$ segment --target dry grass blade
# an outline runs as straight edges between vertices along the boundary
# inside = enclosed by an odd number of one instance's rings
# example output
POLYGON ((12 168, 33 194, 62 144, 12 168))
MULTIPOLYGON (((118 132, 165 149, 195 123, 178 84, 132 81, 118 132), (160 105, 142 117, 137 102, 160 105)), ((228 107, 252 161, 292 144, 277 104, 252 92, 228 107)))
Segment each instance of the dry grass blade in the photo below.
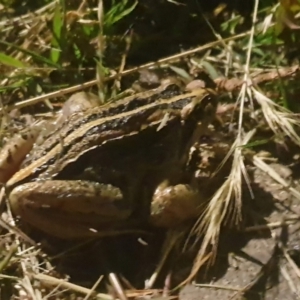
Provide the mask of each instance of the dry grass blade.
POLYGON ((185 232, 185 231, 180 229, 178 230, 169 230, 166 238, 164 244, 162 251, 162 255, 158 264, 154 272, 149 279, 149 280, 146 281, 145 286, 146 289, 150 289, 152 288, 164 265, 164 264, 173 248, 179 241, 183 236, 185 232))
MULTIPOLYGON (((89 289, 70 283, 65 280, 56 278, 45 274, 37 274, 32 276, 34 277, 34 278, 40 281, 46 285, 55 286, 59 286, 62 288, 69 289, 71 290, 76 291, 82 294, 89 295, 91 291, 89 289)), ((112 300, 114 298, 111 296, 106 294, 102 294, 98 293, 96 296, 96 299, 108 300, 112 300)))
POLYGON ((257 156, 254 156, 253 161, 254 165, 258 168, 260 169, 271 177, 283 186, 283 188, 287 189, 291 194, 299 200, 300 200, 300 192, 296 189, 290 186, 290 184, 283 179, 283 178, 264 162, 263 161, 262 159, 257 156))
POLYGON ((300 145, 300 139, 293 127, 293 125, 299 126, 299 118, 297 115, 293 114, 284 108, 280 106, 254 88, 252 88, 253 95, 254 95, 257 101, 261 107, 262 111, 270 129, 278 136, 283 136, 285 135, 291 138, 291 139, 295 144, 300 145))
POLYGON ((250 188, 249 181, 246 170, 242 151, 242 147, 248 143, 254 134, 255 129, 243 135, 243 118, 245 102, 246 97, 251 100, 252 93, 250 89, 251 81, 249 74, 252 49, 255 31, 255 26, 257 19, 258 8, 259 0, 256 0, 254 6, 251 31, 248 46, 246 62, 244 68, 244 83, 241 88, 240 94, 237 101, 239 105, 238 133, 235 141, 232 146, 231 151, 233 154, 233 159, 231 171, 227 179, 214 195, 210 201, 204 213, 195 226, 194 231, 198 236, 204 234, 203 242, 196 258, 190 275, 187 281, 194 277, 204 262, 204 259, 209 251, 213 262, 217 251, 220 233, 222 225, 230 223, 238 226, 241 220, 242 196, 242 182, 244 178, 250 188))
POLYGON ((108 276, 109 281, 113 288, 115 295, 121 300, 126 300, 128 299, 118 277, 115 273, 109 273, 108 276))
POLYGON ((91 287, 90 293, 87 294, 83 300, 87 300, 92 296, 95 291, 95 290, 98 286, 102 280, 104 276, 102 274, 95 283, 92 288, 91 287))
POLYGON ((19 283, 22 288, 19 290, 19 294, 21 298, 26 299, 41 300, 42 298, 40 291, 38 289, 34 289, 31 283, 31 281, 28 275, 25 275, 24 277, 19 283))
MULTIPOLYGON (((33 16, 39 16, 45 13, 50 10, 54 9, 55 5, 56 5, 56 1, 53 1, 49 3, 33 12, 31 12, 27 14, 22 16, 21 18, 24 23, 24 24, 32 22, 33 16)), ((14 18, 1 20, 0 24, 0 28, 3 30, 9 30, 13 28, 15 22, 19 22, 20 20, 20 16, 18 16, 14 18), (8 27, 10 24, 11 28, 8 27)))
POLYGON ((12 244, 9 249, 8 253, 6 255, 0 262, 0 273, 2 273, 5 268, 6 268, 9 263, 9 262, 13 256, 17 251, 18 247, 16 244, 12 244))
POLYGON ((97 12, 99 24, 99 33, 97 39, 97 44, 98 48, 97 50, 98 60, 96 70, 96 75, 98 87, 98 93, 102 103, 104 103, 105 97, 105 84, 104 86, 105 81, 104 80, 105 76, 103 64, 103 57, 105 53, 105 40, 103 34, 103 24, 104 14, 103 1, 99 0, 98 3, 98 10, 97 12))
POLYGON ((210 250, 212 254, 211 258, 214 259, 217 251, 218 243, 221 227, 225 223, 229 221, 233 224, 238 224, 241 218, 241 212, 242 202, 241 198, 242 194, 241 190, 242 184, 242 177, 245 172, 245 168, 243 160, 242 150, 241 146, 247 144, 252 137, 255 131, 254 130, 245 135, 244 139, 240 141, 236 140, 232 147, 234 151, 232 167, 231 171, 227 179, 214 195, 210 201, 206 210, 195 226, 193 231, 200 237, 204 232, 204 238, 201 247, 195 260, 191 274, 186 281, 189 281, 198 271, 204 262, 204 258, 210 250))
MULTIPOLYGON (((284 244, 278 237, 274 231, 272 234, 272 237, 279 241, 277 241, 278 246, 281 250, 288 263, 291 268, 291 270, 295 273, 298 278, 300 278, 300 271, 296 263, 292 258, 290 255, 288 250, 284 244)), ((287 281, 288 283, 289 288, 299 297, 299 291, 300 293, 298 281, 294 282, 288 272, 287 268, 282 266, 280 267, 281 273, 287 281)), ((296 278, 293 275, 294 279, 296 278)))
POLYGON ((41 291, 39 289, 35 288, 33 284, 32 283, 32 278, 28 275, 30 271, 31 272, 37 273, 41 270, 40 269, 39 263, 37 257, 37 252, 35 248, 31 247, 30 248, 25 250, 26 251, 26 255, 22 255, 22 253, 24 253, 22 249, 27 247, 25 245, 20 243, 21 242, 17 240, 18 245, 19 243, 18 254, 18 259, 20 260, 20 264, 22 268, 23 276, 23 278, 18 281, 18 285, 19 295, 22 297, 26 296, 25 297, 24 299, 42 299, 41 291))
POLYGON ((288 283, 289 286, 292 292, 296 295, 297 295, 298 299, 300 297, 299 292, 298 293, 299 287, 297 290, 296 286, 293 281, 287 270, 287 268, 283 266, 281 266, 280 269, 282 275, 288 283))
POLYGON ((300 221, 300 216, 291 216, 293 217, 288 217, 283 220, 275 222, 268 223, 265 225, 258 225, 247 227, 244 230, 244 232, 258 232, 262 230, 268 230, 286 226, 294 224, 300 221))

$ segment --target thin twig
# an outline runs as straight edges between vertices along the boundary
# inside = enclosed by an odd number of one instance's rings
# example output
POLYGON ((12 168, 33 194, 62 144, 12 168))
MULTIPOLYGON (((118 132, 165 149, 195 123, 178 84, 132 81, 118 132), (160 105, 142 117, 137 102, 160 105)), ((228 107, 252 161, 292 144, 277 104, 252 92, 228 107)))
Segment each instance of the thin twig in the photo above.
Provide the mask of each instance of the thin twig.
MULTIPOLYGON (((199 47, 198 47, 188 51, 161 59, 155 62, 146 63, 146 64, 126 70, 119 74, 114 74, 104 78, 104 82, 130 75, 143 70, 161 66, 161 65, 177 61, 185 57, 214 47, 220 45, 220 41, 215 41, 199 47)), ((77 85, 63 89, 43 95, 31 98, 14 104, 7 107, 8 110, 19 109, 27 106, 36 104, 47 99, 51 99, 57 97, 61 97, 67 94, 79 91, 97 85, 98 81, 99 80, 95 79, 90 81, 77 85)), ((239 39, 246 36, 250 33, 248 31, 225 39, 222 41, 226 42, 239 39)), ((0 108, 0 112, 2 112, 2 108, 0 108)))
MULTIPOLYGON (((44 274, 32 274, 33 278, 40 281, 46 285, 55 286, 59 285, 62 289, 63 288, 75 291, 86 295, 90 294, 91 290, 87 288, 65 281, 67 280, 60 279, 44 274)), ((108 294, 98 293, 96 296, 97 299, 106 300, 114 300, 114 298, 108 294)))

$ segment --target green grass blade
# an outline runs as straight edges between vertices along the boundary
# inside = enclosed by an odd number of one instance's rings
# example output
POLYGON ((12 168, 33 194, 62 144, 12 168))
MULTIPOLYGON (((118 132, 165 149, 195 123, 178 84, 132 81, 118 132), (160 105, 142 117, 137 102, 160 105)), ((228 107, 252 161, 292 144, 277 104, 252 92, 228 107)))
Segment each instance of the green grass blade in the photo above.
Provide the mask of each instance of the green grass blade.
POLYGON ((107 28, 109 29, 112 25, 120 20, 129 14, 134 10, 138 3, 136 0, 130 7, 126 8, 127 4, 128 1, 123 1, 119 3, 114 5, 113 6, 105 15, 104 23, 107 28))
POLYGON ((56 63, 59 61, 61 54, 61 39, 63 24, 63 17, 60 5, 57 5, 55 9, 55 10, 53 18, 53 24, 52 29, 53 31, 53 35, 51 43, 52 45, 50 53, 50 58, 52 62, 56 63))
POLYGON ((57 64, 51 61, 51 60, 44 57, 40 55, 35 52, 28 50, 14 44, 13 44, 3 41, 0 40, 0 44, 7 45, 5 46, 11 47, 20 51, 30 56, 34 59, 38 61, 42 62, 48 65, 56 68, 60 68, 61 67, 57 64))
POLYGON ((8 66, 16 68, 26 68, 27 66, 26 64, 19 60, 11 56, 5 54, 1 52, 0 53, 0 63, 1 63, 8 66))

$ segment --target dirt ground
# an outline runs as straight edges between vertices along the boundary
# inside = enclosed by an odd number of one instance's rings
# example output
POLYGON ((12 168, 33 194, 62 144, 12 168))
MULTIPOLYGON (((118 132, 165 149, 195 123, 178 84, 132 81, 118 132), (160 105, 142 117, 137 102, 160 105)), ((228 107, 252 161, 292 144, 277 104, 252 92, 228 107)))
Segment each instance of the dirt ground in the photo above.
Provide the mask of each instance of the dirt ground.
MULTIPOLYGON (((252 208, 253 218, 257 220, 263 216, 267 217, 269 223, 281 221, 283 225, 279 228, 269 231, 266 227, 261 230, 257 228, 251 232, 225 234, 221 239, 220 251, 214 268, 210 269, 205 280, 200 280, 201 284, 189 284, 180 291, 179 298, 183 300, 210 299, 247 299, 251 300, 266 299, 281 299, 290 300, 299 298, 297 291, 297 282, 299 274, 298 268, 300 261, 299 243, 300 239, 299 232, 300 225, 296 223, 288 226, 283 226, 289 216, 299 214, 299 201, 270 177, 260 170, 255 170, 253 179, 256 184, 252 186, 255 198, 248 200, 252 208)), ((293 185, 295 189, 300 190, 299 181, 293 178, 293 173, 291 169, 277 163, 270 164, 282 177, 293 185)))

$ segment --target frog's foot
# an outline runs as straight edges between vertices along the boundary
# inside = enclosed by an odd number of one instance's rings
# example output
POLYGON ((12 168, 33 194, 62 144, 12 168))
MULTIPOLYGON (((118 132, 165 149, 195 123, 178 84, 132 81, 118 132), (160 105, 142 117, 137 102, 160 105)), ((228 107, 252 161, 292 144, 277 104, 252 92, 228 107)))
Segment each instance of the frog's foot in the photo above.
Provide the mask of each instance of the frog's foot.
POLYGON ((172 227, 181 224, 181 223, 190 219, 197 218, 201 213, 205 200, 197 190, 193 189, 190 185, 182 184, 178 184, 178 185, 161 188, 158 188, 155 193, 151 205, 151 212, 150 221, 154 226, 163 227, 172 227))

